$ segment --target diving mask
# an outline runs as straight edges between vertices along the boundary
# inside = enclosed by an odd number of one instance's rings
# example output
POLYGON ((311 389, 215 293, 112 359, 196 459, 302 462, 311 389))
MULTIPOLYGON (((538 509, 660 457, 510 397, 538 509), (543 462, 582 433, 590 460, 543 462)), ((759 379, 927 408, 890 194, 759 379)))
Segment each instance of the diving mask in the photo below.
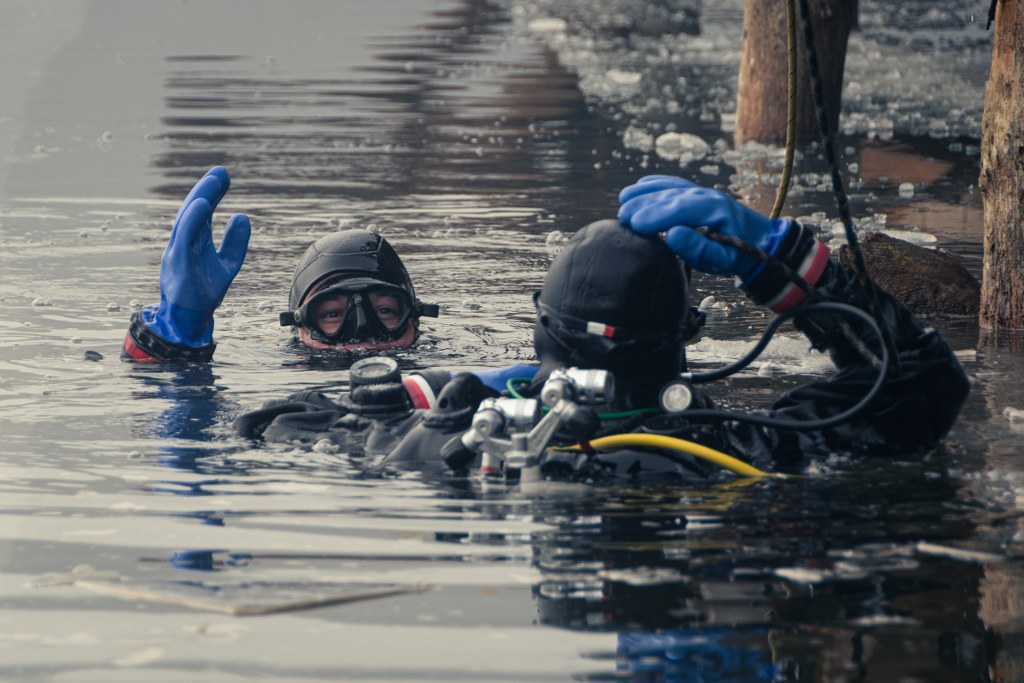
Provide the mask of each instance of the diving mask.
POLYGON ((411 316, 424 314, 424 306, 417 301, 413 301, 405 291, 379 281, 361 278, 348 280, 329 285, 316 292, 298 308, 281 314, 280 321, 282 326, 299 326, 308 330, 315 339, 331 344, 370 341, 388 341, 396 339, 402 335, 411 316))

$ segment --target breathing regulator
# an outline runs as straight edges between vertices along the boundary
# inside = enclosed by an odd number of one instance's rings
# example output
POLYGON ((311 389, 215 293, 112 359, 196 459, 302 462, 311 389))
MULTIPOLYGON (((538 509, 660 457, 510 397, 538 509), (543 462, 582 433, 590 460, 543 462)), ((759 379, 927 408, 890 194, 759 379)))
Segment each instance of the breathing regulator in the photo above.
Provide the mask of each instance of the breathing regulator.
POLYGON ((614 393, 614 379, 607 370, 555 369, 544 383, 538 398, 489 398, 481 402, 468 431, 448 442, 440 453, 444 461, 452 470, 464 469, 480 455, 482 474, 503 474, 508 479, 527 481, 539 478, 541 458, 557 432, 583 442, 593 437, 600 425, 600 419, 594 407, 609 403, 614 393))

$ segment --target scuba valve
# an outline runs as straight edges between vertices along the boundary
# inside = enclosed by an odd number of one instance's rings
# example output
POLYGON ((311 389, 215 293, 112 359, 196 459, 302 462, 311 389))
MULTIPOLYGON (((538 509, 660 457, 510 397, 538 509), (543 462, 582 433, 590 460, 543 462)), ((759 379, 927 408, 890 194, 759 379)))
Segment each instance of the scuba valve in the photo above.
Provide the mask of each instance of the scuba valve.
MULTIPOLYGON (((596 450, 627 447, 656 448, 666 458, 677 462, 680 453, 709 461, 742 476, 755 477, 773 476, 723 453, 699 444, 667 436, 625 433, 589 441, 599 429, 600 419, 593 406, 609 403, 614 393, 613 376, 606 371, 570 368, 553 371, 541 389, 540 400, 529 398, 488 398, 481 402, 468 431, 450 440, 441 450, 442 460, 453 470, 464 470, 481 455, 481 474, 502 475, 509 481, 529 482, 538 479, 546 451, 583 451, 592 455, 596 450), (564 447, 550 446, 558 432, 580 443, 564 447)), ((681 411, 686 410, 680 399, 686 396, 687 405, 693 394, 687 383, 673 381, 665 392, 667 404, 681 411)))
POLYGON ((492 398, 482 401, 469 430, 464 434, 451 440, 442 448, 441 455, 445 463, 454 470, 464 469, 480 454, 482 458, 481 471, 486 474, 504 473, 505 478, 527 481, 538 478, 541 458, 558 431, 562 431, 578 441, 587 441, 599 428, 599 418, 590 406, 606 402, 615 390, 611 374, 603 370, 582 370, 571 368, 553 371, 541 389, 540 400, 529 398, 492 398), (541 409, 542 404, 548 409, 545 415, 541 409))

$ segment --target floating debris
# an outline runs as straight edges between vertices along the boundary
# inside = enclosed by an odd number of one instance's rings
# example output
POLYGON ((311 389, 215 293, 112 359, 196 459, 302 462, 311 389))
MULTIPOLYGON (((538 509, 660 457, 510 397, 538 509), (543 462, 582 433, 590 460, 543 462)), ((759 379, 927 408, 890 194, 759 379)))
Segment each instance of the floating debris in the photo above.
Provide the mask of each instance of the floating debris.
POLYGON ((641 128, 630 126, 623 132, 623 145, 628 149, 632 149, 646 152, 652 150, 654 146, 654 136, 641 128))
POLYGON ((946 557, 952 559, 968 562, 987 563, 996 563, 1005 561, 1007 559, 1000 555, 983 551, 976 551, 948 546, 923 541, 916 544, 915 549, 918 553, 933 556, 946 557))
MULTIPOLYGON (((316 593, 312 598, 284 599, 258 603, 250 602, 231 604, 225 600, 220 602, 182 592, 182 584, 178 582, 143 585, 130 582, 115 572, 98 571, 87 565, 80 565, 67 574, 47 574, 27 585, 32 588, 67 586, 71 585, 94 592, 131 600, 151 602, 208 611, 235 616, 255 616, 293 612, 399 595, 424 592, 430 588, 424 582, 413 585, 351 584, 311 582, 262 582, 258 586, 267 592, 285 594, 299 592, 316 593)), ((243 588, 249 590, 257 585, 247 582, 242 586, 221 585, 216 592, 221 596, 230 595, 234 589, 243 588)))
POLYGON ((605 75, 608 81, 617 86, 634 86, 639 84, 644 75, 638 72, 626 71, 614 68, 607 71, 605 75))
POLYGON ((1024 424, 1024 409, 1008 407, 1003 410, 1003 416, 1012 424, 1024 424))
POLYGON ((710 145, 698 136, 686 133, 669 132, 661 135, 655 140, 655 150, 659 157, 671 160, 679 160, 682 164, 706 156, 710 150, 710 145))
POLYGON ((602 570, 597 572, 597 577, 605 581, 620 583, 633 586, 652 586, 686 582, 686 577, 676 569, 656 567, 637 567, 632 569, 602 570))
POLYGON ((549 233, 548 234, 545 239, 545 246, 549 248, 560 248, 568 241, 569 235, 562 231, 556 230, 549 233))
POLYGON ((331 454, 339 452, 339 445, 328 439, 322 439, 315 444, 312 448, 313 451, 320 453, 327 453, 331 454))

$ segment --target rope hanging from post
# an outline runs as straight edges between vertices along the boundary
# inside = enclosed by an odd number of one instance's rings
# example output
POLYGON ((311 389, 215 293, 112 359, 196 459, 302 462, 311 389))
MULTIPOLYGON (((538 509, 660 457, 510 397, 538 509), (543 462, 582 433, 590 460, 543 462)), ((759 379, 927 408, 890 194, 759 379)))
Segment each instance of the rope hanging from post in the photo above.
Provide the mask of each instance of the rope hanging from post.
MULTIPOLYGON (((853 223, 847 195, 838 166, 835 139, 829 124, 817 57, 808 0, 799 0, 799 4, 814 104, 827 162, 830 170, 833 192, 848 245, 854 261, 858 282, 868 294, 868 303, 870 311, 877 320, 879 309, 879 305, 876 289, 870 279, 853 223)), ((894 370, 898 368, 898 355, 890 335, 882 334, 894 370)))
POLYGON ((796 20, 795 0, 787 0, 786 6, 787 26, 787 118, 785 159, 781 178, 774 206, 771 211, 770 218, 777 219, 781 214, 790 186, 794 157, 796 130, 797 61, 796 28, 795 24, 796 20))

